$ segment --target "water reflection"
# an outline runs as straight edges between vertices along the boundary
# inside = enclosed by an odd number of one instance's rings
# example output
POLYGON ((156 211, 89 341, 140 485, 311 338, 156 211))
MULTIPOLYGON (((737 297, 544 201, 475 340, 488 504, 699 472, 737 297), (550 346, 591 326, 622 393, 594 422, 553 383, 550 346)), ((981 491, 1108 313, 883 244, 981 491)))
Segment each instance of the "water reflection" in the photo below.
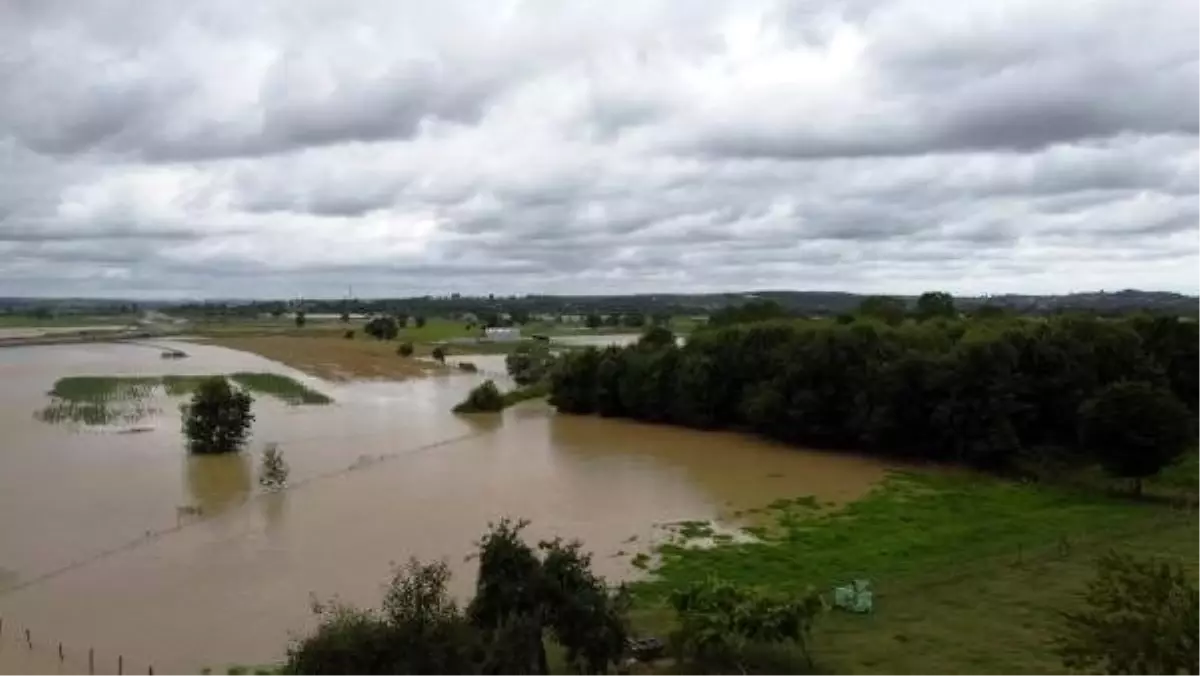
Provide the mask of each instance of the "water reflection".
POLYGON ((184 462, 187 487, 192 500, 191 506, 198 508, 204 516, 212 515, 230 507, 238 505, 246 499, 252 489, 253 477, 250 453, 228 453, 227 454, 191 455, 185 457, 184 462))
POLYGON ((288 495, 286 491, 281 490, 268 493, 260 498, 265 525, 265 531, 269 534, 278 533, 283 522, 288 495))

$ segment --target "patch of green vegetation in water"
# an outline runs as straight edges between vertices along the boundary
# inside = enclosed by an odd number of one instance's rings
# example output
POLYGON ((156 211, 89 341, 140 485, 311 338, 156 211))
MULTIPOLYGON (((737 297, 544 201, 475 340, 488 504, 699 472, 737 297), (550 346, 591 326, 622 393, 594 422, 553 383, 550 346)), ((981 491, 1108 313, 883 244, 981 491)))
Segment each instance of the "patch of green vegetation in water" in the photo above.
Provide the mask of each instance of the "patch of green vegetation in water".
POLYGON ((710 523, 705 521, 683 521, 671 524, 678 536, 684 540, 692 540, 712 537, 714 533, 713 529, 710 523))
POLYGON ((131 423, 156 413, 158 409, 146 403, 157 385, 159 379, 150 377, 84 376, 73 376, 59 379, 49 393, 51 401, 46 407, 35 413, 35 418, 50 423, 78 423, 95 426, 112 424, 120 422, 131 423))
POLYGON ((59 379, 49 394, 54 397, 68 402, 96 402, 100 401, 142 399, 150 396, 159 379, 154 377, 92 376, 73 376, 59 379))
MULTIPOLYGON (((34 414, 37 419, 52 424, 74 423, 92 426, 109 425, 118 423, 131 424, 157 413, 161 410, 148 403, 160 386, 168 397, 178 398, 190 395, 202 382, 214 375, 166 375, 162 376, 72 376, 59 379, 48 394, 52 398, 49 404, 34 414)), ((239 372, 227 377, 253 392, 277 398, 289 404, 328 404, 332 401, 329 397, 308 387, 289 377, 276 374, 239 372)))
MULTIPOLYGON (((637 585, 639 595, 655 596, 714 575, 734 582, 798 592, 811 585, 826 585, 854 578, 880 578, 997 555, 1010 555, 1128 528, 1163 515, 1163 506, 1108 497, 1098 494, 1017 483, 976 475, 942 476, 895 473, 867 497, 831 512, 799 514, 791 509, 774 509, 773 524, 745 529, 763 542, 735 543, 700 550, 667 543, 659 548, 662 559, 654 579, 637 585)), ((787 504, 809 504, 810 498, 800 498, 787 504)), ((697 532, 684 526, 683 534, 697 532)))
POLYGON ((260 373, 238 372, 230 376, 232 380, 253 392, 275 397, 285 402, 293 405, 306 404, 322 405, 331 403, 332 399, 322 393, 318 392, 287 376, 270 373, 260 373))
POLYGON ((211 377, 207 375, 166 375, 161 378, 162 384, 168 396, 175 397, 180 397, 190 395, 202 382, 211 377))

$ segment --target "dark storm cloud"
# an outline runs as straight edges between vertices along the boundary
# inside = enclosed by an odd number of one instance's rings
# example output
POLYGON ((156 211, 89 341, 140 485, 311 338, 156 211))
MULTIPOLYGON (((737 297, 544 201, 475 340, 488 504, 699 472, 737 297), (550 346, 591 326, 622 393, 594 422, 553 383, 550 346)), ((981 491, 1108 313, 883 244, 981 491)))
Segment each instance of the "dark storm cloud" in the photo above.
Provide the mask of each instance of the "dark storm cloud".
POLYGON ((1000 5, 929 0, 750 0, 691 3, 394 3, 366 0, 155 2, 49 0, 0 3, 0 281, 6 293, 196 296, 340 295, 350 283, 361 296, 419 293, 599 293, 799 288, 913 292, 935 287, 963 292, 1062 291, 1130 285, 1196 291, 1200 172, 1195 6, 1127 0, 1012 1, 1000 5))

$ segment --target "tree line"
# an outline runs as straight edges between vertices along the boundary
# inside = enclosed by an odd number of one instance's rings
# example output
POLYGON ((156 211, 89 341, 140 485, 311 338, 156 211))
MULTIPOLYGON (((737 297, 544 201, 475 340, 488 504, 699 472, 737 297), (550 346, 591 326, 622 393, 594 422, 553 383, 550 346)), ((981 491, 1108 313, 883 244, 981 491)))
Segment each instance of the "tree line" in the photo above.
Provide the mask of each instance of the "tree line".
POLYGON ((960 318, 942 312, 922 321, 907 320, 893 324, 871 315, 844 320, 769 320, 715 325, 693 334, 682 348, 658 329, 630 347, 582 350, 563 357, 551 376, 551 401, 561 412, 621 417, 707 429, 728 428, 752 431, 798 445, 885 453, 992 468, 1006 468, 1025 455, 1051 452, 1097 459, 1131 477, 1148 475, 1185 448, 1193 434, 1197 400, 1197 324, 1174 317, 1143 316, 1114 320, 1091 316, 960 318))

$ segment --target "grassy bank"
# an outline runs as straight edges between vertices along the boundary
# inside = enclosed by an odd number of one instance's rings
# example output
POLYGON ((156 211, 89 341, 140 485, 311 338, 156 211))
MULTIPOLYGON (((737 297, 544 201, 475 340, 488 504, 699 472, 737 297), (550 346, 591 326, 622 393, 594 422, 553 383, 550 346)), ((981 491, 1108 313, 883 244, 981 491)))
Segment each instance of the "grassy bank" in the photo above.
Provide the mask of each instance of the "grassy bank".
MULTIPOLYGON (((832 611, 819 619, 814 644, 822 669, 847 672, 1024 673, 1061 671, 1062 666, 1047 644, 1057 625, 1057 612, 1075 605, 1097 555, 1111 548, 1158 555, 1196 570, 1196 512, 1159 503, 1111 497, 1095 491, 1052 488, 965 474, 896 474, 868 497, 835 511, 824 511, 811 500, 780 501, 766 511, 762 526, 754 530, 762 542, 697 549, 678 543, 661 546, 654 578, 636 585, 635 625, 645 632, 663 635, 671 630, 671 615, 661 603, 665 593, 711 575, 755 586, 796 593, 812 587, 829 596, 830 587, 857 579, 871 580, 875 590, 875 612, 865 616, 832 611)), ((707 535, 701 527, 691 535, 707 535)))
POLYGON ((64 315, 49 317, 34 317, 26 315, 10 315, 0 314, 0 328, 53 328, 76 327, 97 327, 106 326, 117 328, 131 324, 138 319, 138 315, 64 315))

